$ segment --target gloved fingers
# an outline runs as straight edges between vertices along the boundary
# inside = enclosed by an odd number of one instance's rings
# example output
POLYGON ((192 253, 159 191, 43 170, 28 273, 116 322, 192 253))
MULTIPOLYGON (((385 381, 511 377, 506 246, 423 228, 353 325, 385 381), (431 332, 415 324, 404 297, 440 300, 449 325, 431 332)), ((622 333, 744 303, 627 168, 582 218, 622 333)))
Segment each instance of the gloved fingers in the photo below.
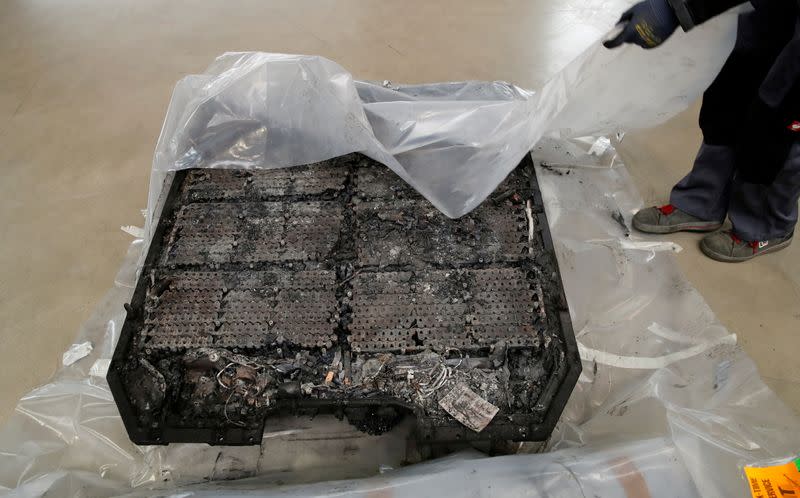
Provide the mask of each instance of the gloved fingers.
POLYGON ((621 28, 618 34, 612 38, 604 41, 603 43, 604 47, 610 49, 618 47, 623 43, 631 41, 630 36, 631 27, 630 22, 633 18, 634 14, 634 7, 631 7, 623 13, 617 23, 617 27, 621 28))
POLYGON ((635 6, 630 8, 624 12, 623 13, 617 23, 618 24, 628 23, 633 17, 635 13, 635 6))
POLYGON ((610 39, 603 42, 604 48, 612 49, 618 47, 624 43, 631 41, 631 34, 632 30, 630 24, 628 24, 614 37, 610 39))

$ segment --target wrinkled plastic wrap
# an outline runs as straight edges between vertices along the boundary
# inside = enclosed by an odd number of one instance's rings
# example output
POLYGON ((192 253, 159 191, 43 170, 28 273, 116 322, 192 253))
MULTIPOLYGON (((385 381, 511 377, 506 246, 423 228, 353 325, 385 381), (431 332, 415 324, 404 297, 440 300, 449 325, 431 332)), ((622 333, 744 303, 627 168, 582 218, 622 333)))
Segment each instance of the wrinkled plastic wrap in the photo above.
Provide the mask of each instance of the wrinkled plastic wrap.
POLYGON ((113 286, 79 334, 54 379, 25 396, 0 434, 0 490, 15 496, 151 496, 153 487, 176 496, 330 496, 337 495, 446 496, 747 496, 743 465, 791 455, 800 449, 800 420, 760 381, 755 366, 678 269, 671 253, 680 248, 668 241, 629 233, 630 217, 642 203, 614 149, 617 131, 655 124, 681 110, 703 90, 722 63, 732 41, 733 20, 730 14, 659 49, 658 63, 636 47, 610 52, 593 45, 534 93, 500 82, 397 86, 357 82, 339 65, 319 57, 264 54, 226 54, 203 74, 185 78, 177 85, 156 150, 145 230, 125 229, 145 237, 134 241, 113 286), (583 363, 582 374, 545 453, 488 458, 473 451, 401 469, 408 422, 382 436, 369 436, 331 417, 270 419, 260 447, 213 447, 194 443, 139 448, 129 441, 104 377, 125 316, 123 305, 131 296, 150 230, 156 223, 162 189, 174 169, 194 167, 278 168, 313 162, 359 151, 389 166, 449 216, 459 216, 479 204, 532 147, 535 158, 556 166, 537 169, 583 363), (592 134, 614 138, 571 139, 592 134))
MULTIPOLYGON (((734 33, 733 16, 729 14, 689 33, 679 33, 655 53, 631 47, 610 51, 595 42, 554 76, 536 94, 503 82, 473 82, 407 86, 384 85, 355 81, 343 67, 322 57, 256 53, 229 53, 218 58, 204 74, 183 78, 175 89, 155 155, 151 197, 151 213, 164 172, 193 167, 275 168, 306 164, 358 151, 390 167, 448 216, 458 217, 468 212, 486 198, 543 134, 565 138, 605 134, 657 124, 687 107, 710 83, 733 45, 734 33)), ((600 2, 585 2, 585 14, 575 22, 590 22, 594 11, 608 11, 600 2)))

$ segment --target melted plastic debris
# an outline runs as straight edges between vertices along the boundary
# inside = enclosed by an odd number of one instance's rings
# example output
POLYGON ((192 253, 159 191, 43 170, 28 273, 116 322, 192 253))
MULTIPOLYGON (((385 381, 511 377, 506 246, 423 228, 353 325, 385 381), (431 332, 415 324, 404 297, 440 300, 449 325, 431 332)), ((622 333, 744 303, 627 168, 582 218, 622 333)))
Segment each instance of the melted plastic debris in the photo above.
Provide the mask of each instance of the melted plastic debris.
POLYGON ((93 348, 91 342, 87 341, 71 345, 68 350, 63 353, 62 358, 62 363, 65 367, 71 365, 90 354, 93 348))

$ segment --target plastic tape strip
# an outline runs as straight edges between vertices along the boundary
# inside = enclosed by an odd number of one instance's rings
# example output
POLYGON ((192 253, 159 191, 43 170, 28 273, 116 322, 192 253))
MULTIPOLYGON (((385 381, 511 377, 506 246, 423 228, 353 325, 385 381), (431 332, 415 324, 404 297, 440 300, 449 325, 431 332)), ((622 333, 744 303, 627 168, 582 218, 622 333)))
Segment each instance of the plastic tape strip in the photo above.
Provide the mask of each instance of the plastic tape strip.
POLYGON ((624 239, 619 241, 622 249, 639 250, 652 251, 656 252, 663 251, 668 251, 677 253, 682 251, 684 249, 679 244, 669 241, 636 241, 624 239))
POLYGON ((667 251, 677 253, 684 249, 679 244, 669 241, 632 240, 628 239, 612 238, 614 239, 591 239, 584 241, 587 243, 601 245, 613 250, 635 250, 657 252, 667 251))
POLYGON ((145 232, 144 228, 139 227, 131 225, 126 226, 120 226, 121 230, 127 233, 135 238, 142 239, 144 238, 145 232))
POLYGON ((697 336, 681 333, 667 327, 656 322, 652 322, 647 328, 647 330, 658 336, 673 342, 692 344, 697 344, 701 342, 697 336))
POLYGON ((656 357, 650 357, 628 356, 592 349, 585 346, 579 342, 578 345, 581 359, 587 361, 595 361, 598 363, 620 368, 637 369, 658 369, 663 368, 672 364, 702 353, 720 345, 736 345, 736 334, 730 334, 713 341, 704 343, 693 346, 684 350, 656 357))

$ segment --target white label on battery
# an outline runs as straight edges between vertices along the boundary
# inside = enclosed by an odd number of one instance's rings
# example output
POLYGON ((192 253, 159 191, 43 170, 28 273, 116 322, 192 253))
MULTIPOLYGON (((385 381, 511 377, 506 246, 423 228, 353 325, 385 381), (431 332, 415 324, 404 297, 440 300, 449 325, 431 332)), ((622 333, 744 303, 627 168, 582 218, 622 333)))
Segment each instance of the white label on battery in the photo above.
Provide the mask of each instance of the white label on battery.
POLYGON ((482 398, 463 383, 459 383, 449 392, 439 400, 439 405, 457 420, 469 428, 476 432, 480 432, 485 428, 498 412, 499 408, 482 398))

